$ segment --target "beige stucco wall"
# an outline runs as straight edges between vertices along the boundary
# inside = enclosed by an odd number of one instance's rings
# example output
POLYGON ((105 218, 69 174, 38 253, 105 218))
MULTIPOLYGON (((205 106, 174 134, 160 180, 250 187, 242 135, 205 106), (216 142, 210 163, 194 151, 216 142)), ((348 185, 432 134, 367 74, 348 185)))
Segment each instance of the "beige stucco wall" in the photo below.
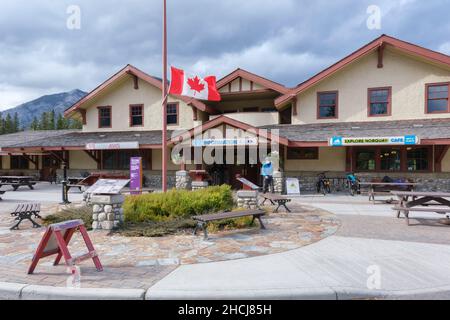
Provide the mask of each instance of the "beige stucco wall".
POLYGON ((10 169, 10 157, 8 156, 4 156, 0 157, 2 158, 2 169, 10 169))
POLYGON ((319 172, 324 171, 340 171, 344 172, 346 168, 346 152, 345 148, 337 148, 326 147, 322 148, 319 148, 319 160, 285 160, 284 166, 286 171, 315 171, 319 172))
POLYGON ((450 172, 450 151, 447 151, 447 152, 443 159, 441 164, 442 166, 442 171, 445 172, 450 172))
POLYGON ((79 169, 92 170, 96 170, 97 168, 97 163, 91 158, 83 151, 70 151, 69 154, 69 165, 70 169, 75 169, 75 170, 79 169))
MULTIPOLYGON (((135 131, 148 130, 162 130, 162 124, 161 90, 153 86, 142 80, 139 80, 139 90, 134 90, 134 81, 132 77, 127 75, 113 84, 109 89, 97 97, 92 99, 92 101, 82 108, 87 109, 86 116, 87 124, 83 126, 83 131, 87 132, 98 131, 127 131, 131 130, 135 131), (129 122, 129 104, 144 104, 144 127, 130 127, 129 122), (112 106, 112 128, 98 129, 98 106, 112 106)), ((179 125, 175 126, 169 126, 169 130, 183 128, 187 129, 193 127, 193 115, 192 108, 182 101, 169 96, 169 102, 179 102, 179 125)))
POLYGON ((433 118, 450 117, 450 114, 425 114, 425 83, 432 83, 450 81, 450 69, 445 69, 390 50, 385 50, 384 68, 377 68, 377 54, 373 53, 351 64, 344 69, 298 96, 298 115, 293 117, 293 124, 345 121, 372 121, 433 118), (392 86, 392 116, 382 117, 367 117, 367 110, 368 88, 383 87, 392 86), (339 90, 339 119, 323 120, 317 120, 317 92, 339 90))
MULTIPOLYGON (((226 117, 240 121, 253 126, 258 127, 262 126, 269 125, 279 124, 279 112, 250 112, 244 113, 233 113, 225 114, 226 117)), ((210 116, 210 119, 214 119, 218 117, 218 115, 210 116)))

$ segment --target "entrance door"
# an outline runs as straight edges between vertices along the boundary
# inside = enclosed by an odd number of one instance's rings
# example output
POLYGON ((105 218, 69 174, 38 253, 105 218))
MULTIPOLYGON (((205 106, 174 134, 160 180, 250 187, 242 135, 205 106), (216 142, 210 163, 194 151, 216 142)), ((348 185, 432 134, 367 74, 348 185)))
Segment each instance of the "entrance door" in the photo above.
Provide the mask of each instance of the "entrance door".
POLYGON ((47 155, 46 155, 42 157, 42 168, 40 171, 40 177, 41 181, 57 182, 56 181, 56 172, 60 167, 59 161, 57 161, 54 157, 47 155))

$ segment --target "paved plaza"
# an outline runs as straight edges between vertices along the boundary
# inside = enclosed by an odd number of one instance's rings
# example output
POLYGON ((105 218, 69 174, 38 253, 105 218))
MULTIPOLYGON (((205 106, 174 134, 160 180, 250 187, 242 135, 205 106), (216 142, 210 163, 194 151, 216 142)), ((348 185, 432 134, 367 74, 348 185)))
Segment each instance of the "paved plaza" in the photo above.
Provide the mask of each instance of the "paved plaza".
MULTIPOLYGON (((381 203, 373 204, 364 196, 330 195, 325 196, 307 195, 294 198, 292 205, 294 213, 271 214, 265 219, 268 229, 264 231, 257 229, 228 231, 212 234, 208 241, 186 234, 157 238, 130 238, 98 232, 90 233, 105 268, 104 272, 97 273, 90 260, 81 265, 81 288, 137 289, 149 299, 190 298, 194 299, 209 298, 217 299, 230 298, 278 298, 305 299, 310 298, 333 299, 364 298, 450 298, 450 231, 450 227, 436 222, 443 216, 427 213, 420 213, 412 215, 411 226, 407 226, 403 218, 397 219, 391 205, 381 203), (379 279, 374 288, 370 286, 370 278, 374 273, 379 279)), ((42 201, 44 215, 53 212, 58 206, 60 187, 41 184, 33 191, 22 189, 16 192, 6 192, 0 205, 0 274, 3 282, 20 284, 31 288, 35 285, 66 288, 68 275, 64 266, 53 267, 47 258, 37 269, 35 275, 26 275, 26 270, 43 230, 34 230, 25 222, 21 231, 9 231, 12 220, 8 212, 20 201, 42 201)), ((73 244, 74 252, 82 250, 80 239, 75 237, 73 244)), ((70 194, 71 201, 78 202, 82 194, 75 191, 70 194)))

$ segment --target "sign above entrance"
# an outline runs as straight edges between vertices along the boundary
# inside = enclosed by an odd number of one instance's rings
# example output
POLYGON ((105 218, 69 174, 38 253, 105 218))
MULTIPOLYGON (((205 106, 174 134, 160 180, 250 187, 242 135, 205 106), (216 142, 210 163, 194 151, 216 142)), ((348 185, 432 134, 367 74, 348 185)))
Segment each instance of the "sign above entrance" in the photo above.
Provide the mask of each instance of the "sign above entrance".
POLYGON ((258 146, 258 138, 254 137, 256 138, 249 138, 227 139, 196 139, 192 141, 192 146, 197 147, 219 146, 258 146))
POLYGON ((416 145, 420 143, 420 139, 414 135, 409 135, 407 136, 385 137, 341 137, 337 136, 330 139, 329 141, 329 145, 334 147, 347 146, 353 146, 376 145, 416 145))
POLYGON ((113 142, 111 143, 90 143, 86 145, 86 149, 89 150, 111 150, 132 149, 139 149, 139 142, 113 142))

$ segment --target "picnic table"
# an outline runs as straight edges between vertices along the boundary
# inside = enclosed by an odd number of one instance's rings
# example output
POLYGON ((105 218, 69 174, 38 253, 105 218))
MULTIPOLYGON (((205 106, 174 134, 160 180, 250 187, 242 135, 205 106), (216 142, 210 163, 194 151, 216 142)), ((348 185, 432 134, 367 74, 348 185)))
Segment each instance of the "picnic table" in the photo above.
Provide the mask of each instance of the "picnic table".
POLYGON ((18 188, 22 186, 27 186, 32 190, 34 189, 33 185, 36 185, 35 177, 33 176, 0 176, 0 188, 3 186, 8 186, 8 185, 12 187, 15 192, 18 188))
POLYGON ((254 210, 234 211, 229 211, 211 214, 200 215, 192 217, 197 223, 194 231, 194 235, 196 235, 198 230, 202 229, 204 233, 204 240, 208 239, 207 225, 209 222, 227 219, 237 218, 249 216, 253 216, 252 224, 256 218, 258 219, 261 229, 266 229, 261 218, 263 216, 267 213, 263 210, 259 209, 254 210))
MULTIPOLYGON (((1 191, 0 189, 0 195, 1 197, 1 195, 5 194, 6 191, 1 191)), ((0 197, 0 202, 1 201, 4 200, 0 197)))
POLYGON ((81 177, 68 177, 67 179, 67 183, 66 187, 68 192, 71 188, 78 188, 81 193, 83 187, 87 185, 82 182, 87 178, 81 177))
MULTIPOLYGON (((359 186, 367 187, 368 189, 369 201, 373 201, 374 204, 376 200, 374 195, 391 195, 391 191, 414 191, 415 187, 421 185, 421 184, 410 182, 358 182, 359 186)), ((389 203, 393 201, 393 199, 389 200, 383 200, 389 203)))
MULTIPOLYGON (((399 218, 402 211, 405 216, 407 224, 409 226, 409 214, 411 211, 422 212, 434 212, 440 214, 446 214, 450 213, 450 201, 446 198, 450 198, 450 193, 438 192, 430 192, 398 191, 392 191, 391 193, 398 198, 399 202, 393 209, 397 211, 397 218, 399 218)), ((447 215, 447 219, 442 223, 449 224, 450 220, 447 215)))
POLYGON ((277 213, 280 207, 282 206, 286 209, 287 213, 292 211, 287 207, 287 203, 291 202, 291 199, 283 196, 273 194, 269 194, 265 193, 267 194, 261 194, 261 196, 264 200, 262 201, 261 206, 265 206, 264 205, 268 200, 273 205, 278 205, 274 211, 272 212, 277 213))

